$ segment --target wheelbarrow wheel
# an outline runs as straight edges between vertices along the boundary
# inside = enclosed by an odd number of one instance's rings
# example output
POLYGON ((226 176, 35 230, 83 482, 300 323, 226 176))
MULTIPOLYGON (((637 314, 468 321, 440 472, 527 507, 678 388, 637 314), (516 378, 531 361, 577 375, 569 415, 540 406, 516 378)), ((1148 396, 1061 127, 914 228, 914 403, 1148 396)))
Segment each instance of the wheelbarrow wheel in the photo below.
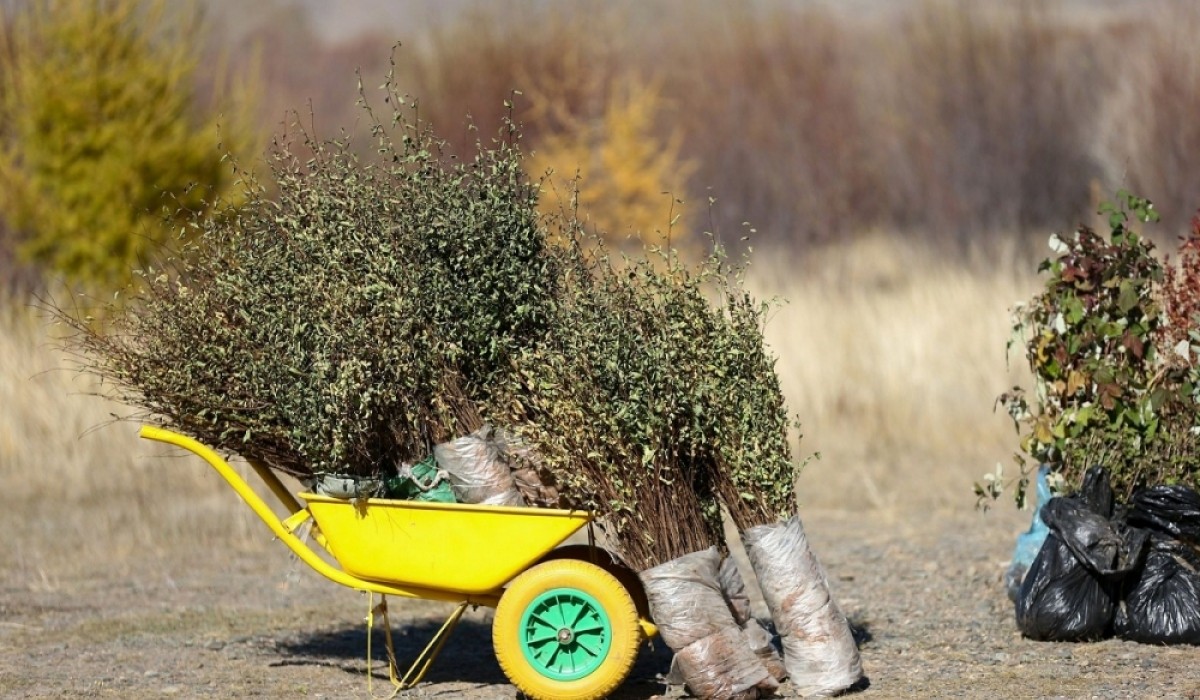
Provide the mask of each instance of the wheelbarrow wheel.
POLYGON ((534 566, 513 580, 497 604, 493 625, 493 643, 497 658, 506 676, 525 694, 537 700, 591 700, 607 696, 625 680, 636 658, 641 635, 635 603, 625 588, 612 574, 595 565, 579 560, 552 560, 534 566))

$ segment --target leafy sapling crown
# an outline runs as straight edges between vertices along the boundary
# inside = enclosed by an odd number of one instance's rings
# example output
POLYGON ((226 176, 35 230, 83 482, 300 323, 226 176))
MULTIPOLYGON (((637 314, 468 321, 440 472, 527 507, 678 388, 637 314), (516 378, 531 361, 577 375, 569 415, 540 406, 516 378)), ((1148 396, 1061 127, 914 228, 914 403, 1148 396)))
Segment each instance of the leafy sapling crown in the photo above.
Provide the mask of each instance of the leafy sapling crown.
POLYGON ((393 91, 389 80, 390 122, 379 120, 368 110, 381 159, 362 160, 348 140, 322 142, 303 130, 280 136, 269 155, 271 187, 248 181, 245 207, 231 216, 205 221, 167 266, 170 274, 149 273, 129 308, 115 310, 110 327, 74 322, 93 370, 111 381, 120 398, 145 411, 144 418, 176 428, 206 443, 300 476, 324 472, 370 475, 428 455, 431 445, 479 427, 478 405, 509 368, 514 353, 544 336, 556 293, 556 273, 537 214, 537 186, 523 177, 515 130, 507 126, 493 143, 477 143, 475 157, 465 162, 442 157, 442 143, 418 118, 410 102, 393 91))
MULTIPOLYGON (((794 468, 789 442, 790 423, 771 357, 763 345, 763 322, 767 308, 744 292, 741 276, 729 268, 720 252, 696 266, 686 265, 669 251, 651 251, 647 259, 614 261, 590 240, 561 248, 564 292, 548 341, 517 358, 519 382, 489 411, 542 450, 542 456, 575 506, 610 513, 625 554, 635 566, 651 566, 722 541, 721 505, 744 527, 775 521, 794 513, 794 468)), ((583 233, 568 221, 563 227, 578 238, 583 233)))
MULTIPOLYGON (((1193 428, 1195 411, 1194 384, 1167 360, 1171 351, 1158 346, 1168 322, 1163 294, 1164 266, 1154 255, 1154 246, 1132 228, 1131 219, 1146 223, 1159 218, 1151 203, 1122 190, 1115 202, 1102 206, 1110 231, 1106 237, 1082 226, 1070 237, 1051 236, 1053 256, 1038 267, 1046 278, 1044 289, 1015 311, 1010 351, 1019 343, 1035 379, 1033 396, 1017 386, 997 399, 1013 420, 1021 439, 1015 493, 1018 504, 1023 506, 1030 474, 1025 457, 1050 465, 1069 488, 1078 483, 1087 468, 1099 465, 1109 469, 1115 490, 1128 494, 1139 485, 1192 478, 1196 468, 1193 428)), ((981 499, 998 497, 1005 484, 1000 473, 994 473, 975 489, 981 499)))

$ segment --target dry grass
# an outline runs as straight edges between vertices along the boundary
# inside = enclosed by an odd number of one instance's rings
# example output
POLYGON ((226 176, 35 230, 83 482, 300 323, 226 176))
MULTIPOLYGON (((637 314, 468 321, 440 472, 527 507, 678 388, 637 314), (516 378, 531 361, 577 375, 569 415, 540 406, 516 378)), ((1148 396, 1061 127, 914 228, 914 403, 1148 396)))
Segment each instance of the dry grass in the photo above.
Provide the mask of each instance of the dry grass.
POLYGON ((52 338, 52 329, 23 305, 0 304, 0 482, 4 490, 3 526, 6 545, 0 548, 0 579, 53 589, 61 576, 74 576, 97 567, 121 568, 166 557, 170 549, 257 546, 256 541, 269 539, 264 528, 252 522, 252 514, 204 463, 177 450, 138 439, 136 425, 112 422, 112 415, 129 411, 91 395, 97 387, 91 378, 74 372, 52 338))
POLYGON ((800 454, 820 453, 821 458, 808 464, 799 480, 799 494, 803 506, 846 508, 879 507, 912 509, 972 507, 971 485, 999 461, 1008 463, 1017 439, 1007 415, 993 412, 994 397, 1020 379, 1021 357, 1015 357, 1013 371, 1006 370, 1005 347, 1009 334, 1008 308, 1032 294, 1037 282, 1026 256, 1014 247, 975 262, 949 264, 937 251, 894 237, 874 236, 850 245, 827 248, 794 265, 787 255, 759 255, 755 280, 759 293, 788 300, 767 325, 767 339, 779 359, 777 366, 790 406, 804 424, 800 454))
MULTIPOLYGON (((1007 462, 1016 440, 1005 415, 992 413, 993 399, 1015 379, 1005 370, 1004 349, 1008 331, 1007 307, 1033 292, 1032 265, 1014 251, 978 264, 947 264, 935 251, 883 236, 819 251, 793 266, 786 255, 760 255, 751 281, 762 294, 777 294, 789 302, 775 313, 767 329, 790 405, 804 423, 803 451, 823 454, 800 477, 800 493, 804 507, 926 509, 972 507, 970 484, 999 460, 1007 462)), ((271 547, 269 534, 227 486, 200 461, 138 439, 135 425, 110 422, 122 409, 88 394, 95 387, 88 378, 64 369, 66 359, 51 347, 50 329, 23 308, 0 312, 0 481, 5 487, 4 525, 9 546, 0 550, 4 578, 22 585, 53 587, 58 580, 98 567, 151 567, 178 549, 219 560, 223 547, 271 547)))

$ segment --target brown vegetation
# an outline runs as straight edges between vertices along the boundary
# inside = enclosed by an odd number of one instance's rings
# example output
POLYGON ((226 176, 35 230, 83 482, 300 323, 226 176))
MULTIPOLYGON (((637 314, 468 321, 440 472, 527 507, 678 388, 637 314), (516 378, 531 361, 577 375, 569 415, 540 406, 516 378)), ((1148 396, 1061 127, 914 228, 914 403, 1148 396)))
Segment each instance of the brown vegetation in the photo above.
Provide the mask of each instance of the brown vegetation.
MULTIPOLYGON (((378 25, 366 36, 328 36, 298 8, 282 4, 217 13, 213 23, 222 30, 235 64, 262 70, 261 120, 264 132, 275 131, 295 109, 320 138, 367 128, 354 109, 356 69, 370 92, 381 80, 392 44, 400 41, 397 71, 403 89, 419 98, 420 113, 462 153, 497 129, 510 98, 534 152, 582 124, 602 122, 613 91, 635 79, 658 86, 661 103, 649 136, 662 145, 680 138, 676 162, 696 166, 675 196, 686 200, 692 224, 735 245, 751 225, 759 242, 788 243, 801 255, 813 242, 844 240, 872 230, 899 231, 965 249, 1000 235, 1068 229, 1091 215, 1096 193, 1125 187, 1154 200, 1170 233, 1185 229, 1200 188, 1196 82, 1200 53, 1188 39, 1200 25, 1200 11, 1179 0, 1083 6, 1073 2, 967 3, 923 0, 853 11, 822 4, 729 5, 710 1, 695 3, 608 3, 599 8, 571 2, 545 6, 521 2, 489 4, 455 12, 416 14, 408 25, 378 25)), ((664 206, 658 228, 666 229, 674 212, 664 206)))
POLYGON ((856 236, 870 229, 912 232, 917 237, 956 242, 959 251, 999 234, 1069 228, 1092 214, 1094 185, 1106 193, 1125 186, 1155 200, 1170 231, 1186 225, 1196 197, 1194 133, 1195 70, 1200 52, 1181 38, 1196 34, 1200 15, 1186 3, 1161 0, 1149 11, 1134 2, 1082 9, 1078 3, 974 3, 918 0, 875 11, 847 11, 816 4, 610 3, 598 9, 574 3, 487 5, 432 26, 401 32, 400 72, 439 131, 467 148, 466 113, 485 135, 500 123, 504 100, 513 96, 531 148, 568 126, 568 120, 548 120, 542 100, 546 84, 571 87, 557 91, 558 111, 573 118, 601 116, 610 95, 596 87, 632 75, 661 84, 665 105, 655 135, 665 144, 677 130, 683 136, 680 159, 698 164, 683 195, 703 227, 736 242, 750 221, 758 240, 804 245, 856 236), (705 202, 710 195, 718 200, 710 213, 705 202))

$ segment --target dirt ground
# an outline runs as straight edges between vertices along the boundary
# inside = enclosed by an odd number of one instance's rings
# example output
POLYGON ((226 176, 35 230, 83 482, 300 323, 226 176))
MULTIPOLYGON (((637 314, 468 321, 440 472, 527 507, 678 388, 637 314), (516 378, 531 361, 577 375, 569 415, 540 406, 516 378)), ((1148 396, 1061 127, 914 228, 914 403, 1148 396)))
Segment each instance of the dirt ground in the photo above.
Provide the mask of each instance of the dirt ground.
MULTIPOLYGON (((374 638, 375 674, 368 685, 364 618, 369 605, 366 596, 325 581, 264 535, 262 547, 230 554, 218 551, 184 552, 140 571, 96 572, 90 577, 38 586, 0 575, 0 698, 118 697, 123 698, 357 698, 389 694, 380 633, 374 638)), ((1200 651, 1190 647, 1159 647, 1116 641, 1087 644, 1037 643, 1020 638, 1000 580, 1015 537, 1029 516, 1007 512, 901 515, 884 511, 839 512, 810 512, 803 517, 812 545, 828 571, 836 598, 863 634, 862 655, 870 686, 860 694, 865 698, 957 697, 962 698, 1032 697, 1049 698, 1200 697, 1200 651)), ((469 612, 422 685, 399 696, 483 699, 516 697, 490 651, 490 610, 469 612)), ((451 607, 446 604, 390 599, 391 618, 401 659, 414 656, 451 607)), ((661 643, 651 643, 616 697, 630 700, 682 694, 660 682, 671 656, 661 643)))

